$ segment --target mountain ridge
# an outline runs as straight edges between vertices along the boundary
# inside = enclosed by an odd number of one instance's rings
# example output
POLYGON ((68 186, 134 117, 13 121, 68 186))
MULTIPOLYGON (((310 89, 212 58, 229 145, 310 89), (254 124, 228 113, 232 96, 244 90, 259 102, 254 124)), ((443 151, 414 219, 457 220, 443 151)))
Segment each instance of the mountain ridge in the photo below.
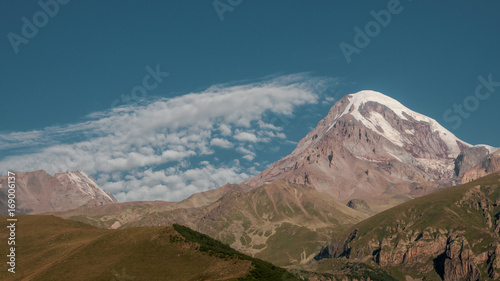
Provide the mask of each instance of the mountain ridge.
POLYGON ((176 203, 147 202, 131 203, 131 202, 52 213, 57 216, 86 223, 103 228, 121 228, 181 224, 219 240, 244 253, 281 265, 285 265, 303 262, 312 259, 315 253, 331 233, 350 226, 369 216, 365 213, 352 209, 308 186, 294 184, 284 181, 279 181, 248 190, 237 188, 230 189, 212 203, 194 208, 188 207, 191 203, 180 202, 176 203), (301 243, 292 247, 281 248, 283 241, 298 236, 302 237, 301 243))

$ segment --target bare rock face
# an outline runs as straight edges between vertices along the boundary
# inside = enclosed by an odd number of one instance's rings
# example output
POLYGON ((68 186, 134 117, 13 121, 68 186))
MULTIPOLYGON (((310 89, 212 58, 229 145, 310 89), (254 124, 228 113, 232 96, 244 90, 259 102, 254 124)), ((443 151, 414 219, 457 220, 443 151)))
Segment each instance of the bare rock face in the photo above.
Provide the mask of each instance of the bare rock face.
POLYGON ((480 163, 489 153, 488 149, 486 147, 482 147, 470 147, 466 148, 459 154, 455 160, 455 168, 454 168, 456 176, 460 177, 480 163))
POLYGON ((487 261, 488 266, 487 267, 489 277, 493 278, 494 279, 500 279, 500 274, 496 271, 500 269, 500 244, 497 243, 493 246, 495 246, 495 250, 490 252, 489 253, 487 261))
POLYGON ((299 142, 296 149, 288 156, 273 164, 259 175, 245 182, 252 187, 282 179, 295 183, 311 185, 319 191, 327 193, 340 200, 363 199, 367 201, 404 195, 411 198, 430 193, 439 188, 452 186, 460 183, 459 175, 464 175, 480 161, 489 151, 483 146, 476 148, 460 140, 434 120, 407 108, 397 101, 380 93, 371 91, 363 91, 342 98, 333 106, 326 117, 318 123, 317 127, 299 142), (466 153, 461 154, 464 149, 469 149, 466 153))
POLYGON ((378 263, 383 266, 387 266, 395 264, 403 264, 407 266, 418 268, 423 272, 428 271, 430 268, 426 264, 430 257, 436 256, 443 252, 443 249, 446 245, 447 237, 440 233, 435 233, 435 230, 431 229, 425 229, 422 233, 414 232, 409 232, 403 239, 397 240, 393 238, 383 240, 381 244, 381 249, 376 258, 378 263))
POLYGON ((442 277, 444 281, 473 281, 480 280, 481 275, 474 261, 474 256, 467 240, 462 235, 454 235, 448 238, 445 254, 444 268, 442 277))
POLYGON ((471 169, 464 173, 461 180, 463 184, 477 179, 484 176, 500 170, 500 150, 498 150, 491 154, 486 155, 480 162, 471 169))
MULTIPOLYGON (((52 176, 42 170, 31 172, 16 172, 16 210, 18 214, 37 213, 68 210, 83 206, 90 207, 99 206, 111 203, 116 203, 117 201, 113 196, 100 188, 94 180, 82 171, 66 172, 59 172, 52 176)), ((0 215, 6 215, 7 208, 5 207, 7 190, 7 177, 3 175, 0 179, 0 215)))

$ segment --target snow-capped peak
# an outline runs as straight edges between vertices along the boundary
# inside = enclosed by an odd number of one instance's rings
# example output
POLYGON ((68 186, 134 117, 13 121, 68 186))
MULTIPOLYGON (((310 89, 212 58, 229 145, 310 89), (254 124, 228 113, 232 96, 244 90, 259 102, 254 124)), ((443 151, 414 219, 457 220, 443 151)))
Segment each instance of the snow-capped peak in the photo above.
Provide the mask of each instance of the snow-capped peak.
POLYGON ((329 127, 331 128, 336 121, 344 115, 349 114, 375 132, 383 136, 398 146, 402 146, 409 141, 408 135, 412 135, 411 131, 409 132, 401 132, 395 128, 378 112, 370 112, 368 117, 363 116, 359 110, 367 103, 372 102, 380 104, 385 106, 394 112, 400 119, 410 121, 423 122, 428 123, 433 133, 437 132, 448 148, 450 155, 458 155, 461 150, 457 142, 462 142, 466 147, 471 145, 460 140, 452 133, 446 129, 433 119, 424 115, 411 110, 406 107, 396 100, 379 92, 369 90, 365 90, 347 96, 349 103, 341 114, 335 118, 334 123, 329 127))
POLYGON ((379 92, 374 91, 370 90, 365 90, 349 95, 350 99, 350 104, 346 108, 343 114, 347 114, 353 105, 356 111, 364 104, 368 102, 375 102, 386 106, 389 108, 403 120, 408 120, 405 114, 409 116, 418 121, 422 121, 430 123, 431 121, 437 122, 432 119, 426 116, 419 113, 413 111, 409 109, 396 100, 379 92))
POLYGON ((95 200, 98 196, 98 193, 102 197, 106 198, 112 202, 116 201, 108 195, 105 191, 100 188, 95 180, 79 169, 78 171, 69 171, 56 173, 54 177, 61 179, 61 177, 65 177, 78 187, 78 188, 82 193, 86 194, 95 200))

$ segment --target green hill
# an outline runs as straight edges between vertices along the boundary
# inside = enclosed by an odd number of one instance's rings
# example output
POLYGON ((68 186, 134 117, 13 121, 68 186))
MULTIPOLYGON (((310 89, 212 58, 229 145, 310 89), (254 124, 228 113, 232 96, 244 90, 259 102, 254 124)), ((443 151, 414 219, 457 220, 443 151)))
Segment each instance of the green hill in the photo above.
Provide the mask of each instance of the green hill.
POLYGON ((316 257, 320 261, 315 266, 325 272, 333 268, 333 264, 342 261, 364 262, 384 269, 400 280, 406 280, 407 276, 419 280, 496 280, 500 278, 500 173, 495 173, 466 184, 445 189, 410 201, 373 216, 352 227, 341 235, 335 236, 333 242, 324 247, 316 257))
MULTIPOLYGON (((99 229, 89 225, 52 216, 36 215, 19 215, 16 230, 16 274, 7 271, 6 257, 2 258, 0 280, 174 280, 276 280, 281 277, 287 280, 298 280, 285 270, 263 261, 243 255, 226 245, 207 236, 180 225, 161 227, 136 227, 117 230, 99 229)), ((1 240, 5 242, 0 245, 0 250, 3 254, 8 252, 7 238, 9 234, 5 226, 0 229, 1 240)), ((2 217, 2 221, 6 222, 6 217, 2 217)))

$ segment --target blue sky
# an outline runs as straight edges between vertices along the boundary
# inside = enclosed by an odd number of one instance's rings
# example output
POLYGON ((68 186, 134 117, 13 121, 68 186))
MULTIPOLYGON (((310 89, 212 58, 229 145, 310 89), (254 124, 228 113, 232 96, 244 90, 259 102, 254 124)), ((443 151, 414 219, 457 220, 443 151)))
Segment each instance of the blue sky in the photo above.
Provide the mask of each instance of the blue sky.
POLYGON ((44 18, 42 5, 35 1, 0 1, 0 51, 0 168, 9 169, 84 170, 96 178, 101 185, 123 201, 152 199, 179 200, 194 192, 213 188, 228 181, 235 182, 246 179, 292 151, 296 144, 328 111, 335 101, 344 95, 367 89, 379 91, 396 99, 413 110, 432 117, 463 140, 472 144, 484 143, 500 148, 498 120, 500 69, 500 2, 496 1, 379 1, 227 1, 43 1, 51 14, 44 18), (342 42, 356 49, 347 59, 340 46, 342 42), (29 30, 23 18, 38 30, 29 30), (229 107, 217 109, 217 101, 229 107), (145 80, 148 90, 140 92, 145 80), (463 112, 458 114, 457 105, 463 107, 463 112), (478 87, 480 100, 475 94, 478 87))

